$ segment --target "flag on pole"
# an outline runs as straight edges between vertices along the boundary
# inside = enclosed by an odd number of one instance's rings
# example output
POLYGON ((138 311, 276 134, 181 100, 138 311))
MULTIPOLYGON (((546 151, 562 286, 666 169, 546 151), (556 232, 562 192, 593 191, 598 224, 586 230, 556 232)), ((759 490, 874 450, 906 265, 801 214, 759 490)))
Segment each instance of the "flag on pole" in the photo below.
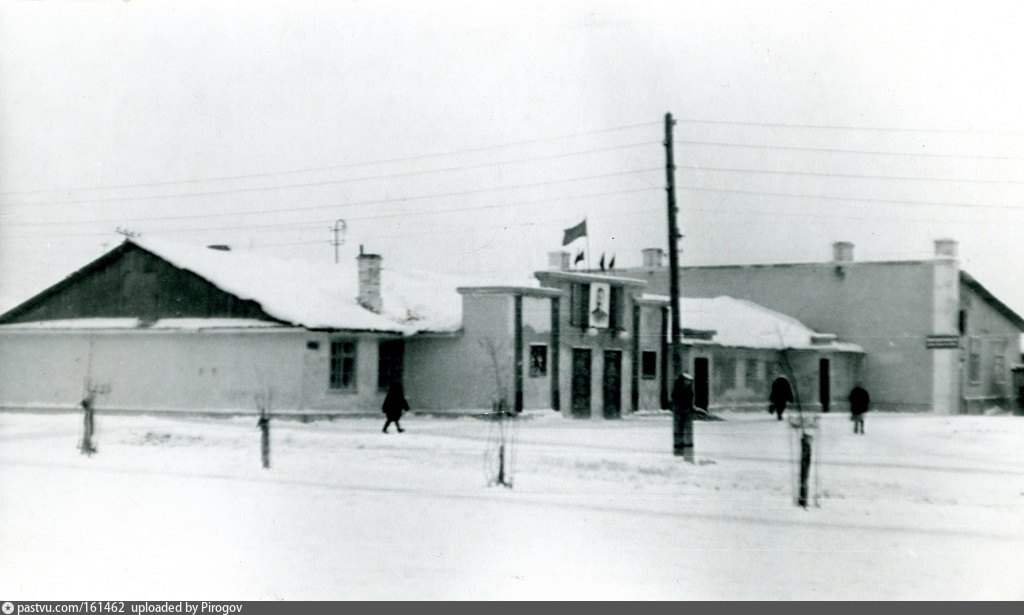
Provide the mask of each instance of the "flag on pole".
POLYGON ((599 267, 601 271, 605 271, 605 255, 606 254, 602 253, 599 263, 599 267))
POLYGON ((615 255, 613 255, 610 260, 608 264, 608 270, 613 270, 615 265, 615 255))
POLYGON ((573 262, 574 266, 584 260, 584 252, 583 250, 579 250, 573 262))
POLYGON ((574 226, 564 230, 563 245, 567 245, 576 239, 587 235, 586 218, 582 222, 574 226))

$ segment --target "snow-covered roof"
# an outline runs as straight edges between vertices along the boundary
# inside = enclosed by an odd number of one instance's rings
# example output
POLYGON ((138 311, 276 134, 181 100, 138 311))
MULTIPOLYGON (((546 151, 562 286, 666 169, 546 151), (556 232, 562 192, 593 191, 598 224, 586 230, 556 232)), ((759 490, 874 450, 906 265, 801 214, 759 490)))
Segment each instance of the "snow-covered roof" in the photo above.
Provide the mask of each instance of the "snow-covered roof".
POLYGON ((461 327, 462 309, 461 296, 455 291, 458 287, 495 283, 491 281, 433 273, 400 271, 384 266, 381 272, 382 312, 378 314, 363 307, 356 300, 358 293, 358 273, 355 259, 349 264, 321 264, 305 261, 276 259, 240 251, 227 251, 167 242, 148 238, 133 238, 129 241, 180 268, 193 272, 223 290, 240 298, 257 302, 266 313, 282 321, 313 329, 341 329, 411 334, 423 331, 455 331, 461 327))
MULTIPOLYGON (((833 336, 815 331, 793 318, 750 301, 726 296, 712 298, 680 298, 681 326, 686 329, 715 332, 710 342, 723 346, 780 349, 824 349, 853 352, 863 352, 862 348, 855 344, 830 340, 833 336)), ((642 297, 647 300, 669 302, 669 297, 646 294, 642 297)))

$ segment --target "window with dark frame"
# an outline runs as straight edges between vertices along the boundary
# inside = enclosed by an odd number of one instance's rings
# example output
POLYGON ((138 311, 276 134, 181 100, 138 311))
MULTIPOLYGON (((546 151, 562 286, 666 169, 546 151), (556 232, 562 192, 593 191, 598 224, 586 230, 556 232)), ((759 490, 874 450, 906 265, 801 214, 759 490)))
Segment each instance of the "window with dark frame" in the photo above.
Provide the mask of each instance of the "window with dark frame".
POLYGON ((547 345, 530 345, 529 377, 542 377, 547 375, 547 345))
POLYGON ((643 351, 641 357, 641 368, 642 378, 646 380, 657 379, 657 351, 643 351))
POLYGON ((570 288, 570 324, 585 328, 589 326, 589 304, 590 284, 572 284, 570 288))
POLYGON ((979 384, 981 379, 981 339, 977 337, 971 337, 969 340, 968 378, 971 384, 979 384))
POLYGON ((737 368, 737 360, 733 357, 717 357, 713 364, 714 372, 717 388, 722 393, 735 389, 737 382, 736 376, 737 368))
POLYGON ((749 358, 746 359, 744 383, 745 388, 755 391, 760 391, 763 387, 763 377, 760 373, 761 360, 749 358))
POLYGON ((994 341, 992 345, 993 349, 993 382, 999 384, 1003 384, 1007 382, 1006 356, 1009 345, 1008 339, 999 339, 994 341))
POLYGON ((329 389, 334 390, 354 390, 356 386, 356 370, 357 342, 353 340, 331 340, 329 389))
POLYGON ((609 324, 609 328, 613 330, 620 330, 624 329, 624 325, 621 306, 623 293, 621 287, 617 286, 610 286, 609 324))

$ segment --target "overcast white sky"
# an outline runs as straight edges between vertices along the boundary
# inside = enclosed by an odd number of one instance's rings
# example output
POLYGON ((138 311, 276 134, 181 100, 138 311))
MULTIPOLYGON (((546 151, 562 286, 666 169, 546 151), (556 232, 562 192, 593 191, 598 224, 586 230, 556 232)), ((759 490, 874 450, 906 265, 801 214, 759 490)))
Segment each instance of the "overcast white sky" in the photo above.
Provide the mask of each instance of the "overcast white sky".
POLYGON ((857 260, 929 257, 935 237, 958 238, 963 266, 1020 312, 1024 312, 1024 287, 1019 282, 1024 212, 1024 4, 1009 2, 620 2, 104 2, 0 3, 0 308, 5 310, 119 243, 116 226, 182 243, 219 243, 285 257, 333 261, 329 229, 338 218, 348 222, 341 258, 351 259, 360 244, 384 256, 386 267, 525 277, 560 246, 562 229, 588 217, 592 254, 615 254, 619 266, 638 265, 641 247, 666 246, 662 122, 666 111, 674 115, 684 265, 827 260, 833 240, 854 241, 857 260))

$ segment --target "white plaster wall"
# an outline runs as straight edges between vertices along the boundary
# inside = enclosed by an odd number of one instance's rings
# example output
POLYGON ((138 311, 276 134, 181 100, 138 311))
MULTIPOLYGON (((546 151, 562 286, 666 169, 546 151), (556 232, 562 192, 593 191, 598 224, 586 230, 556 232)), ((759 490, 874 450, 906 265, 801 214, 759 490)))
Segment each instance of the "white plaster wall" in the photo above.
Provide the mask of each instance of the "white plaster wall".
POLYGON ((271 411, 337 410, 377 410, 384 395, 376 390, 377 337, 359 338, 356 391, 348 393, 328 393, 329 336, 300 330, 283 332, 176 332, 148 331, 104 332, 6 332, 0 335, 0 405, 7 407, 74 407, 81 400, 85 379, 110 390, 99 397, 96 408, 110 410, 153 411, 165 410, 255 412, 257 392, 272 390, 271 411), (306 349, 309 340, 320 340, 319 350, 306 349))
POLYGON ((510 404, 514 402, 514 356, 513 352, 514 300, 513 295, 480 293, 463 295, 463 330, 454 336, 421 336, 407 341, 405 383, 407 397, 414 410, 488 412, 499 388, 510 404))

